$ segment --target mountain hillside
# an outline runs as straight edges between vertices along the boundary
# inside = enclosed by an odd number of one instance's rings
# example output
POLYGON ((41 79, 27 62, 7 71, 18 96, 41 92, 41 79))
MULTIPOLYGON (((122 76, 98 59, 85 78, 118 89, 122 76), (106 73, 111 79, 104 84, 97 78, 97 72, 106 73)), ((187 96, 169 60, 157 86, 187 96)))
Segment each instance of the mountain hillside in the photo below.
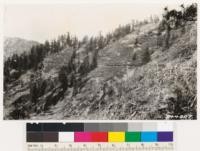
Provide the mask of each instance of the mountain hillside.
POLYGON ((185 118, 190 118, 194 116, 196 93, 196 22, 186 24, 185 32, 180 29, 173 30, 169 48, 163 51, 161 47, 157 46, 156 29, 157 25, 152 25, 154 28, 146 32, 137 34, 133 33, 108 46, 99 52, 98 67, 92 71, 87 76, 88 80, 84 87, 80 91, 75 98, 69 98, 69 95, 65 95, 64 99, 50 109, 51 113, 45 113, 38 118, 43 120, 44 116, 50 119, 58 118, 63 119, 164 119, 175 119, 182 115, 185 118), (130 63, 131 58, 130 57, 134 47, 133 43, 134 37, 143 42, 140 48, 150 50, 150 60, 145 64, 137 66, 130 63))
MULTIPOLYGON (((97 67, 90 71, 79 79, 77 93, 73 96, 74 87, 69 87, 65 92, 61 87, 58 75, 60 68, 69 62, 74 52, 69 47, 57 53, 47 55, 43 61, 43 69, 39 71, 40 75, 38 79, 44 88, 39 97, 37 103, 33 105, 30 101, 31 98, 29 89, 30 77, 33 71, 29 70, 16 81, 8 86, 9 88, 3 98, 10 101, 3 102, 6 109, 4 113, 5 118, 57 119, 153 119, 162 119, 175 118, 174 115, 181 115, 190 118, 194 114, 190 107, 195 108, 196 92, 196 34, 197 26, 195 21, 186 23, 183 28, 172 29, 169 43, 170 47, 164 50, 161 44, 165 34, 158 35, 158 23, 149 23, 136 28, 133 32, 109 44, 98 52, 97 67), (133 52, 139 48, 138 52, 133 61, 133 52), (140 45, 136 47, 135 41, 139 41, 140 45), (146 50, 149 51, 145 55, 146 50), (16 105, 18 108, 16 111, 16 105)), ((86 53, 84 47, 82 47, 76 52, 83 63, 86 53)))
MULTIPOLYGON (((112 32, 104 36, 100 35, 95 37, 85 37, 81 40, 67 33, 67 35, 61 35, 57 39, 33 46, 28 54, 14 55, 4 62, 4 119, 71 119, 75 120, 96 119, 110 119, 117 120, 126 119, 130 120, 157 119, 197 119, 197 77, 196 73, 197 65, 197 8, 196 3, 186 7, 183 12, 172 10, 168 12, 162 20, 155 20, 139 22, 136 24, 128 24, 117 28, 112 32)), ((15 45, 18 48, 20 42, 15 45)))

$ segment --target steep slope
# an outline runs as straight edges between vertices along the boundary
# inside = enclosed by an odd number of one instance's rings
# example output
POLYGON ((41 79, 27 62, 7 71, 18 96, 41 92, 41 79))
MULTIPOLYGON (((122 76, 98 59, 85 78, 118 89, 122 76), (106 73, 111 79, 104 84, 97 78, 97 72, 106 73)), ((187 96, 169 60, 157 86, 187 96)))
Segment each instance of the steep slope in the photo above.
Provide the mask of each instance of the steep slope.
POLYGON ((168 49, 163 50, 162 45, 157 44, 164 41, 164 32, 158 38, 157 33, 157 24, 148 24, 138 28, 136 31, 100 50, 98 60, 98 67, 92 71, 87 76, 88 80, 75 97, 71 97, 67 92, 63 99, 49 109, 49 113, 43 113, 32 118, 35 119, 97 119, 181 119, 192 119, 196 118, 196 66, 196 49, 197 45, 196 40, 196 31, 197 29, 196 22, 187 22, 184 28, 175 29, 171 31, 170 45, 168 49), (133 50, 136 49, 134 43, 136 39, 141 43, 140 47, 142 51, 148 49, 150 57, 150 60, 141 65, 134 65, 132 59, 133 50))
MULTIPOLYGON (((62 65, 67 64, 70 59, 71 56, 73 51, 69 48, 65 48, 67 49, 63 49, 60 53, 56 53, 47 55, 41 64, 43 64, 43 70, 34 71, 33 69, 28 70, 25 74, 23 74, 15 81, 7 85, 8 88, 4 96, 4 117, 7 118, 12 118, 16 119, 21 118, 29 118, 27 112, 33 112, 37 109, 34 108, 40 107, 41 104, 32 104, 31 99, 30 88, 31 90, 31 82, 36 82, 41 83, 41 86, 46 85, 44 89, 46 90, 43 93, 44 97, 49 94, 53 93, 56 88, 59 87, 60 83, 58 81, 58 72, 62 65), (35 79, 30 79, 33 75, 35 79), (46 95, 44 94, 47 93, 46 95)), ((44 104, 49 101, 48 100, 43 102, 43 104, 44 104)))
MULTIPOLYGON (((43 66, 43 70, 37 70, 38 74, 31 70, 22 75, 19 79, 8 86, 8 90, 4 96, 4 119, 22 119, 26 118, 31 119, 181 119, 196 119, 196 67, 197 61, 196 57, 197 41, 197 27, 196 22, 191 21, 186 23, 184 27, 180 27, 171 31, 168 48, 162 47, 165 40, 165 31, 158 35, 158 24, 152 23, 137 26, 133 32, 111 43, 98 51, 98 66, 87 72, 84 76, 76 75, 77 80, 76 87, 72 86, 65 90, 61 86, 59 79, 59 72, 62 67, 67 65, 73 56, 73 48, 66 48, 59 52, 47 55, 42 62, 43 66), (40 76, 35 78, 40 87, 38 102, 31 102, 30 87, 32 73, 40 76), (73 94, 74 90, 78 93, 73 94)), ((75 52, 82 62, 87 59, 89 52, 86 52, 84 45, 75 52)))
POLYGON ((32 46, 39 44, 38 42, 34 41, 27 40, 20 38, 14 37, 16 38, 12 37, 6 37, 4 41, 4 57, 5 61, 6 59, 14 54, 18 54, 19 55, 23 53, 24 52, 29 52, 32 46))

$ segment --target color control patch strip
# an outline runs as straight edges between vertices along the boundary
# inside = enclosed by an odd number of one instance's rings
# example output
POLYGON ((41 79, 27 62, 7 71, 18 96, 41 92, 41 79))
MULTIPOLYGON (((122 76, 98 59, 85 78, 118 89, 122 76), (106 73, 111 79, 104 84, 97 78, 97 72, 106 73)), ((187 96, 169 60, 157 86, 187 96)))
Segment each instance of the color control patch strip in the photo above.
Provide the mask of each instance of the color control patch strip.
POLYGON ((84 142, 173 142, 174 138, 173 129, 173 124, 169 123, 160 124, 154 123, 69 123, 65 124, 61 123, 45 123, 33 124, 27 123, 27 142, 84 142))

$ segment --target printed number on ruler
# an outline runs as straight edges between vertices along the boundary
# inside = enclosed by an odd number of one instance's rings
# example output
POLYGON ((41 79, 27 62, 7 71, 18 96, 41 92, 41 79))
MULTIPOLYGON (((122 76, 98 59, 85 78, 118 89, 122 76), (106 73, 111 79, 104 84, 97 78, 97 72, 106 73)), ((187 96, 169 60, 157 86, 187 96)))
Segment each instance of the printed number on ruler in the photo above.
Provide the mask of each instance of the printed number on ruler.
POLYGON ((174 147, 173 143, 27 143, 27 151, 174 151, 174 147))

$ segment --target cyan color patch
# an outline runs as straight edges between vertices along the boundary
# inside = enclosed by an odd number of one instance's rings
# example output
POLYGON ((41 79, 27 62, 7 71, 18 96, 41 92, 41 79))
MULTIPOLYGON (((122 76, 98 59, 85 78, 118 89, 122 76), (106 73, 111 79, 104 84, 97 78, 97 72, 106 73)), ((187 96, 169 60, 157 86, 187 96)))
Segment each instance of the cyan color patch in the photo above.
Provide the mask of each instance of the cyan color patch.
POLYGON ((141 132, 141 142, 157 142, 157 132, 141 132))

